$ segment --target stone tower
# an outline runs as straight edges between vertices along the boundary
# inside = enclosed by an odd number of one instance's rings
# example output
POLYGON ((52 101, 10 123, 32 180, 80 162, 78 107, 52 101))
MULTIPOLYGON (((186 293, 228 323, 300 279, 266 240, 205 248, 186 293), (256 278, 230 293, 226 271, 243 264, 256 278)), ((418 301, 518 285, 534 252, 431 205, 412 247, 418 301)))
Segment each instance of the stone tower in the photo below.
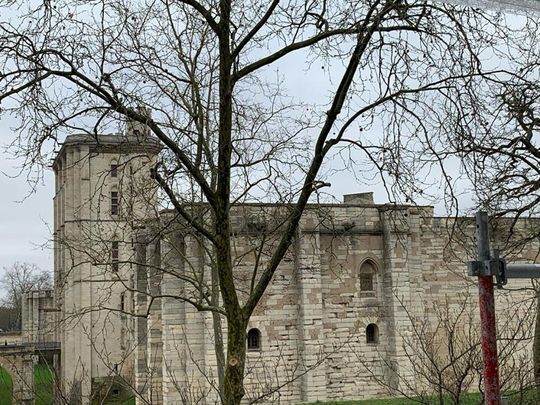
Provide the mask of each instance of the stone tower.
POLYGON ((128 134, 92 135, 71 135, 66 138, 53 164, 56 183, 54 202, 54 261, 55 295, 59 313, 58 337, 61 343, 62 359, 59 363, 63 395, 73 404, 89 404, 92 397, 101 399, 103 395, 123 396, 122 389, 113 385, 120 380, 131 381, 133 368, 130 353, 131 320, 123 314, 129 312, 132 300, 130 292, 133 281, 132 239, 133 231, 152 215, 156 205, 156 189, 150 178, 150 171, 160 150, 159 142, 135 125, 128 125, 128 134))

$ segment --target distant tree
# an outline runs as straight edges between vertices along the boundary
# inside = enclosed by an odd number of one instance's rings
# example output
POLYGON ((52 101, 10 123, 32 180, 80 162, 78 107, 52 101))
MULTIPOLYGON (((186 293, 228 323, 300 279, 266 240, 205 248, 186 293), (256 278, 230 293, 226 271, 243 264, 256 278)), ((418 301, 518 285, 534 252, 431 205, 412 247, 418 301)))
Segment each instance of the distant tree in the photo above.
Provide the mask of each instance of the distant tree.
POLYGON ((0 306, 0 332, 12 330, 16 328, 17 324, 18 316, 16 310, 10 307, 0 306))
POLYGON ((0 285, 5 292, 5 296, 1 301, 6 307, 14 309, 17 315, 16 324, 20 329, 21 323, 22 295, 26 292, 37 289, 44 289, 52 287, 52 280, 51 273, 41 269, 34 264, 23 262, 16 262, 9 267, 4 267, 4 274, 0 279, 0 285))

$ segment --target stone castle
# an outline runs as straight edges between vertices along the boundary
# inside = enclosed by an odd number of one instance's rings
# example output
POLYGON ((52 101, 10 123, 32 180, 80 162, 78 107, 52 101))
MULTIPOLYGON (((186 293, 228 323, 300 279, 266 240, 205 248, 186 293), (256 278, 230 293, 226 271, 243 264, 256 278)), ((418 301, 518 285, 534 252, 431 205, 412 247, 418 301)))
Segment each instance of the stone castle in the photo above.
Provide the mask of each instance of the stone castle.
MULTIPOLYGON (((459 363, 465 356, 452 360, 448 334, 461 337, 459 345, 478 364, 478 346, 464 347, 467 340, 476 342, 476 285, 466 274, 466 262, 475 257, 473 219, 434 217, 432 208, 390 204, 375 204, 371 193, 346 194, 342 204, 313 204, 307 208, 294 241, 252 317, 247 331, 246 402, 296 404, 316 401, 370 398, 429 391, 431 373, 449 381, 452 367, 437 366, 437 361, 459 363), (432 356, 430 367, 426 366, 425 357, 432 356)), ((99 403, 106 398, 120 401, 135 393, 137 404, 215 403, 219 401, 216 340, 222 318, 192 306, 211 293, 212 264, 208 246, 190 226, 178 219, 173 210, 162 209, 156 188, 148 177, 160 151, 159 143, 134 124, 127 135, 68 135, 54 162, 56 189, 54 200, 54 262, 56 317, 54 331, 62 349, 57 366, 61 381, 57 396, 72 404, 99 403)), ((257 260, 267 260, 262 241, 273 244, 269 229, 279 229, 280 219, 287 215, 287 205, 244 204, 233 207, 233 235, 238 286, 249 287, 257 260)), ((512 347, 511 357, 527 364, 532 340, 529 292, 498 293, 500 338, 520 337, 512 347), (512 307, 512 316, 506 317, 504 309, 512 307)), ((540 245, 536 240, 512 244, 504 237, 509 232, 501 221, 492 232, 513 260, 535 261, 540 245)), ((477 389, 477 374, 471 373, 462 378, 463 389, 477 389)), ((532 220, 518 223, 521 233, 539 224, 532 220)))

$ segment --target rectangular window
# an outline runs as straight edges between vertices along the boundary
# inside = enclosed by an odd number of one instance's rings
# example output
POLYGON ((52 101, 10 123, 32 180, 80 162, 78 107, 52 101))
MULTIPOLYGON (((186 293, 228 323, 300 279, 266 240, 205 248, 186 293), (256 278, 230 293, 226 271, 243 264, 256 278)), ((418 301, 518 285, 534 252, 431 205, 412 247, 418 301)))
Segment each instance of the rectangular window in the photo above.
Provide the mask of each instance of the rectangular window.
POLYGON ((113 272, 117 272, 119 267, 119 242, 114 240, 111 244, 111 267, 113 272))
POLYGON ((118 193, 117 191, 112 191, 111 194, 111 215, 117 215, 118 213, 119 206, 118 193))
POLYGON ((117 177, 118 173, 118 165, 116 164, 111 164, 110 169, 110 176, 113 177, 117 177))

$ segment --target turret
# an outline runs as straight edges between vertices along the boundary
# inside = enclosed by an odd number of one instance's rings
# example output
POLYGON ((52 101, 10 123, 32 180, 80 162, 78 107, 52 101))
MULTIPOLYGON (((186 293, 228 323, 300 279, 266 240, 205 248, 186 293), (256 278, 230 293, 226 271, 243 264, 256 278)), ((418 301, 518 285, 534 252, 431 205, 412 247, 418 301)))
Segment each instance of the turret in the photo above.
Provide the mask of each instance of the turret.
POLYGON ((60 314, 59 336, 62 349, 61 373, 64 393, 76 403, 88 404, 91 396, 98 394, 107 386, 109 390, 117 377, 128 378, 131 365, 127 347, 130 333, 130 319, 122 314, 129 309, 132 278, 132 241, 133 229, 141 226, 156 209, 156 188, 150 176, 150 171, 160 150, 159 142, 148 133, 144 126, 129 123, 130 133, 126 134, 91 135, 87 134, 68 136, 57 155, 53 165, 56 177, 56 191, 54 199, 54 255, 55 295, 60 314))

